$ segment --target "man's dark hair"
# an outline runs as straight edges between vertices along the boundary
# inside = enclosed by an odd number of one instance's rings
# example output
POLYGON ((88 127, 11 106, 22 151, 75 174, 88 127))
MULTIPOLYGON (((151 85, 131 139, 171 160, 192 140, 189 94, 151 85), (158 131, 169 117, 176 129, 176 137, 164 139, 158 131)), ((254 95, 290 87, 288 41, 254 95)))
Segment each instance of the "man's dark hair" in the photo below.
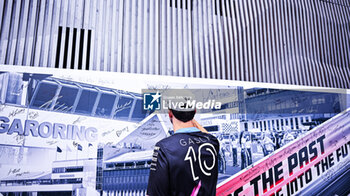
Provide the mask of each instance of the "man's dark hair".
POLYGON ((195 114, 195 111, 179 111, 171 109, 172 112, 176 119, 177 119, 183 122, 187 122, 193 119, 195 114))

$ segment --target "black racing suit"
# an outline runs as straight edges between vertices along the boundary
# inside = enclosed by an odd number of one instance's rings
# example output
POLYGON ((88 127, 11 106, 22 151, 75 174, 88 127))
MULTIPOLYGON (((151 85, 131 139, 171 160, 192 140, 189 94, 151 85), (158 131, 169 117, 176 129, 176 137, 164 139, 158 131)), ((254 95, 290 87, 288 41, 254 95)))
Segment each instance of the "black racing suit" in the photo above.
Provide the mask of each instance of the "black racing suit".
POLYGON ((192 127, 190 128, 180 129, 173 135, 160 141, 156 144, 152 160, 148 185, 147 194, 151 196, 159 196, 182 195, 186 196, 199 195, 203 195, 208 196, 216 194, 216 188, 218 173, 218 163, 219 143, 217 139, 212 135, 200 132, 197 128, 192 127))

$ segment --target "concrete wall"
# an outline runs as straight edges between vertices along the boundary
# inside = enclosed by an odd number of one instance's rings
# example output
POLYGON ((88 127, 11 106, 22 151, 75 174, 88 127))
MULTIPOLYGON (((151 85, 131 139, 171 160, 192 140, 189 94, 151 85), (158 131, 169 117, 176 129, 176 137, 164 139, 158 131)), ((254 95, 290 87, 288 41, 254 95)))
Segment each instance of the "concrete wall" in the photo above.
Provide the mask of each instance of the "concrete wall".
POLYGON ((350 1, 344 0, 193 0, 1 0, 0 5, 0 64, 52 67, 70 69, 81 69, 180 76, 291 84, 346 88, 350 88, 350 1))

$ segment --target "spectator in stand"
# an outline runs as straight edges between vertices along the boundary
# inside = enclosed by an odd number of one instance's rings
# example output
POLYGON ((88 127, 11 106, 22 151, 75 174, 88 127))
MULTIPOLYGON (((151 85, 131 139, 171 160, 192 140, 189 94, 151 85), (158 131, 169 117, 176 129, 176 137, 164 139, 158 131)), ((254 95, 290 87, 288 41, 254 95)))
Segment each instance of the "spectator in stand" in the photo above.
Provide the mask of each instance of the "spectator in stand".
POLYGON ((261 142, 261 144, 263 151, 264 156, 266 156, 274 151, 275 145, 271 139, 270 140, 269 134, 265 133, 263 133, 263 138, 261 142))
POLYGON ((223 137, 221 137, 223 136, 219 137, 220 148, 218 156, 218 161, 219 159, 218 164, 219 162, 218 166, 218 169, 219 173, 225 173, 226 171, 226 164, 225 151, 225 147, 223 141, 223 137))
POLYGON ((294 140, 295 139, 293 135, 292 135, 290 130, 287 130, 285 134, 284 133, 282 141, 283 145, 285 145, 294 140))
POLYGON ((233 167, 238 166, 237 159, 237 153, 238 143, 238 139, 236 135, 232 135, 232 155, 233 163, 233 167))
POLYGON ((249 165, 252 164, 251 144, 251 141, 248 133, 242 132, 241 131, 240 137, 241 155, 241 169, 243 169, 249 165))
POLYGON ((274 131, 273 130, 276 140, 275 142, 276 150, 279 149, 282 145, 283 134, 283 130, 278 130, 278 132, 275 128, 274 131))
POLYGON ((248 153, 248 165, 251 165, 252 163, 252 153, 251 149, 252 145, 252 139, 250 134, 249 131, 246 135, 246 146, 248 153))

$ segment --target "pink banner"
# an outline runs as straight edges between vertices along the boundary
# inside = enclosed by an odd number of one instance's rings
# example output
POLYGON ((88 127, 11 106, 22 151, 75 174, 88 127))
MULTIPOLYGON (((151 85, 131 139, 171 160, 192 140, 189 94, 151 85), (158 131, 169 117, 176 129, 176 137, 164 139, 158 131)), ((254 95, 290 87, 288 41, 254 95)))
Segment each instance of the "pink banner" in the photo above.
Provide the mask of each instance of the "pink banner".
POLYGON ((295 141, 262 160, 255 165, 249 167, 245 170, 218 185, 217 191, 217 195, 235 195, 239 196, 244 195, 293 195, 298 193, 310 184, 321 177, 327 170, 342 162, 348 163, 348 153, 350 146, 350 110, 338 115, 310 131, 306 136, 295 141))

